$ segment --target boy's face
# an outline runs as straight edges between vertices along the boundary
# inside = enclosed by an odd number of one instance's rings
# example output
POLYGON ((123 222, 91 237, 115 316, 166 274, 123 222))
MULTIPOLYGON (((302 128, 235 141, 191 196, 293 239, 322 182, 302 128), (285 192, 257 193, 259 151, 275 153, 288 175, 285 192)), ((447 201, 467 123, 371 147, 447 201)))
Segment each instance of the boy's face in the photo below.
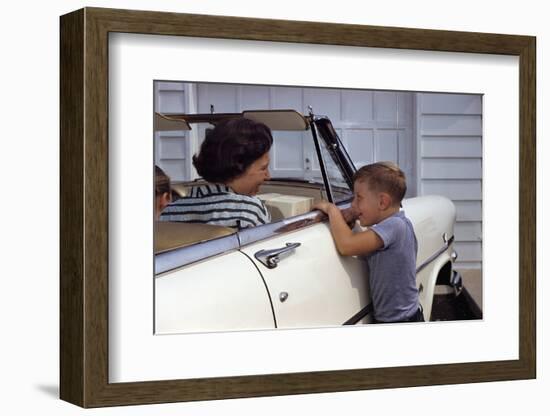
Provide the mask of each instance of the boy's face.
POLYGON ((381 213, 382 215, 381 197, 379 193, 369 189, 367 183, 364 181, 355 181, 354 186, 354 198, 352 204, 353 211, 358 215, 358 219, 362 227, 370 226, 379 222, 382 218, 381 213))

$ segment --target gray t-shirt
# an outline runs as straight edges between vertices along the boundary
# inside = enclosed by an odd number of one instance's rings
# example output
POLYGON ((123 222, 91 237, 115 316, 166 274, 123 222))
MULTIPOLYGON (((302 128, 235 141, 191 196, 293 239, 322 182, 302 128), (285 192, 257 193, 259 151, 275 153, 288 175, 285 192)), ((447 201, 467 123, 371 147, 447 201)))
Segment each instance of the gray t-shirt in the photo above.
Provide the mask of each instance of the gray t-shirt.
POLYGON ((366 256, 369 270, 369 279, 371 295, 373 302, 375 318, 380 321, 388 322, 404 320, 412 316, 419 309, 418 290, 416 286, 416 257, 418 247, 412 224, 403 211, 400 211, 377 224, 373 225, 370 229, 378 234, 384 243, 383 247, 377 251, 366 256))

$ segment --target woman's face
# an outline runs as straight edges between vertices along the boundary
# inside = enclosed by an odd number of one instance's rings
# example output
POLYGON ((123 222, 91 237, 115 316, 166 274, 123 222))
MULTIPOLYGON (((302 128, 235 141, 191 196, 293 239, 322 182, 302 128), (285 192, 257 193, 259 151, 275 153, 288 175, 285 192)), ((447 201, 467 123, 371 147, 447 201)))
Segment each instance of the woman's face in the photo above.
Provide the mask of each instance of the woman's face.
POLYGON ((243 174, 226 184, 231 187, 234 191, 240 194, 251 195, 256 195, 259 191, 259 189, 263 182, 270 179, 269 168, 269 153, 267 152, 249 166, 243 174))

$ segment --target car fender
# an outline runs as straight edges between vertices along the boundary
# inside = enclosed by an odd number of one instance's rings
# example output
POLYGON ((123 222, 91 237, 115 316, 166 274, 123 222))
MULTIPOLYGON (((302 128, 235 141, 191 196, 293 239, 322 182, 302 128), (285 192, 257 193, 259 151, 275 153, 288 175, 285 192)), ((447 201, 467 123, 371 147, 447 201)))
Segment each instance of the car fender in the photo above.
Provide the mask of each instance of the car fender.
POLYGON ((430 263, 430 265, 421 270, 417 275, 417 286, 419 289, 419 301, 422 307, 425 320, 430 320, 436 283, 439 275, 448 263, 452 261, 448 250, 440 255, 430 263))
POLYGON ((420 292, 419 299, 424 311, 424 316, 426 320, 430 318, 435 287, 439 273, 447 263, 451 262, 451 254, 453 249, 454 229, 456 218, 456 209, 452 201, 446 197, 434 195, 429 195, 403 200, 403 208, 407 216, 412 222, 418 244, 417 263, 417 286, 420 292))
POLYGON ((235 250, 155 276, 155 334, 160 334, 257 329, 275 329, 274 318, 270 298, 260 274, 250 260, 240 252, 235 250))

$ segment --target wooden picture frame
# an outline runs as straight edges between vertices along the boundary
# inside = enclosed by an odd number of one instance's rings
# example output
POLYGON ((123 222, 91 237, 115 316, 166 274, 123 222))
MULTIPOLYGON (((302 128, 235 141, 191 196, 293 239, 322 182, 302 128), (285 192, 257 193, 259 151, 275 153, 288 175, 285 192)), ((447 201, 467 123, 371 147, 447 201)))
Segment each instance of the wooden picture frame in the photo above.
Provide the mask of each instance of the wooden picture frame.
POLYGON ((341 391, 536 378, 536 372, 536 126, 536 41, 534 37, 510 35, 458 32, 215 16, 91 8, 84 8, 61 17, 60 131, 61 135, 60 176, 61 197, 60 298, 60 398, 83 407, 91 407, 341 391), (510 55, 519 57, 519 121, 520 198, 519 217, 519 359, 514 360, 295 373, 123 383, 109 383, 108 374, 108 88, 108 36, 110 32, 320 44, 402 49, 510 55))

